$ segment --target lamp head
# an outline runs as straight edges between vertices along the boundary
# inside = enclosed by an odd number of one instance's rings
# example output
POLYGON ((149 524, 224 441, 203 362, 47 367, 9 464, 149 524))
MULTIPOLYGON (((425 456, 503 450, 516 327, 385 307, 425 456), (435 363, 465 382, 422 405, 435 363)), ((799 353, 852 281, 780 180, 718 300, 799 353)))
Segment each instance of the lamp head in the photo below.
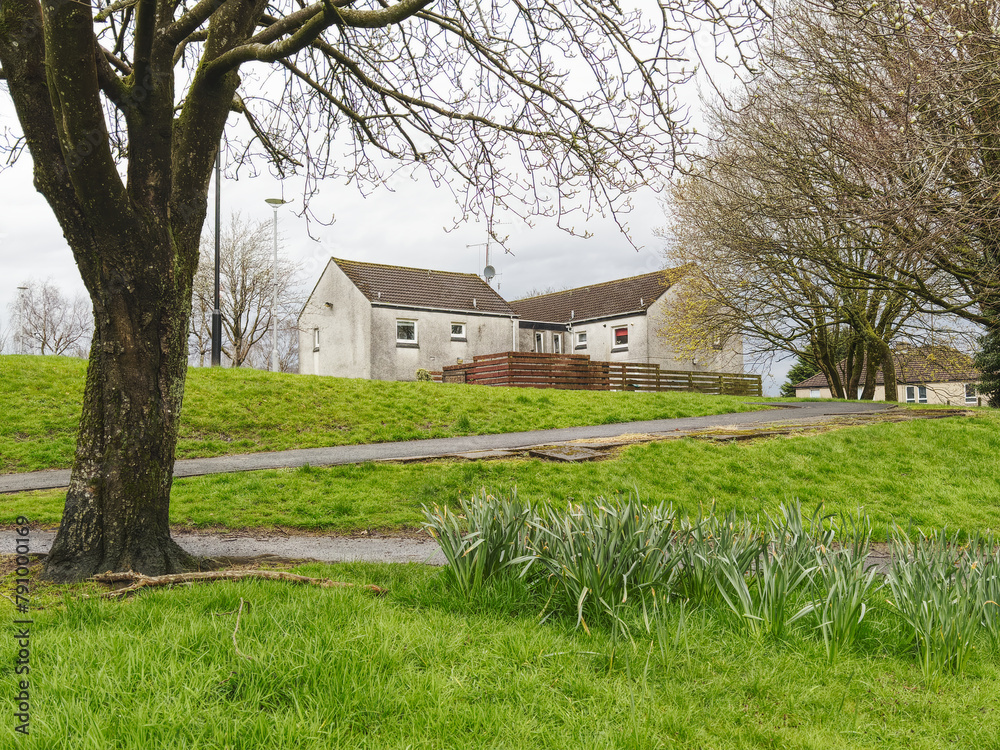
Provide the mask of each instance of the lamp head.
POLYGON ((277 208, 279 206, 293 202, 291 201, 287 201, 283 199, 279 198, 268 198, 264 201, 273 207, 277 208))

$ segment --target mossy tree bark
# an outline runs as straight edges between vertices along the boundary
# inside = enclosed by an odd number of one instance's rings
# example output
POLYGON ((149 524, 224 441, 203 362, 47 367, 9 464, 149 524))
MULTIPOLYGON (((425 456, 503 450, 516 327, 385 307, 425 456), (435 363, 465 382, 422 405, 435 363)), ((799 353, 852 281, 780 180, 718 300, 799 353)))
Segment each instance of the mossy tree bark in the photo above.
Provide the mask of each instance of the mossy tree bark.
MULTIPOLYGON (((62 522, 43 574, 56 581, 74 581, 108 570, 134 570, 153 575, 178 572, 190 566, 191 558, 169 537, 169 500, 187 362, 187 323, 212 163, 239 78, 232 72, 196 77, 181 118, 174 118, 173 47, 157 34, 156 4, 142 0, 136 6, 136 48, 128 77, 118 78, 95 44, 91 10, 86 4, 56 1, 42 9, 34 0, 5 0, 0 11, 0 28, 17 30, 0 39, 0 59, 34 165, 35 185, 54 210, 92 300, 95 324, 76 451, 62 522), (122 183, 105 120, 104 100, 112 100, 126 121, 129 172, 122 183)), ((255 24, 252 15, 239 22, 225 18, 236 39, 245 39, 255 24)), ((233 44, 216 42, 215 55, 233 44)))

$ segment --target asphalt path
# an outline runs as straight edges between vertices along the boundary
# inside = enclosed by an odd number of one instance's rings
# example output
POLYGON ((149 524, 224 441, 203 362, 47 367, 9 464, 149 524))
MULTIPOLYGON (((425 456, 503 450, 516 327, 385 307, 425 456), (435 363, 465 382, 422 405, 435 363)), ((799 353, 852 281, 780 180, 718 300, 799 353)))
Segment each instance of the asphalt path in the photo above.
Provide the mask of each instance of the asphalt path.
MULTIPOLYGON (((175 465, 176 477, 304 466, 324 466, 380 460, 427 458, 479 451, 523 449, 580 439, 609 438, 633 434, 666 434, 718 428, 780 427, 782 423, 805 424, 853 414, 883 411, 894 406, 882 403, 827 402, 800 404, 774 404, 771 410, 701 417, 658 420, 513 433, 261 453, 177 461, 175 465)), ((363 532, 352 536, 288 533, 279 530, 205 531, 174 529, 171 536, 190 554, 207 557, 309 559, 327 562, 406 562, 442 565, 446 561, 436 542, 427 536, 397 536, 363 532)), ((0 493, 65 487, 69 483, 70 471, 61 470, 0 475, 0 493)), ((36 529, 30 535, 31 553, 46 554, 51 547, 56 531, 36 529)), ((0 530, 0 554, 13 554, 16 539, 14 533, 0 530)))
MULTIPOLYGON (((762 411, 734 413, 709 416, 644 421, 521 432, 454 437, 372 444, 338 446, 177 460, 174 469, 174 478, 214 474, 310 466, 328 466, 379 461, 434 458, 469 452, 495 450, 517 450, 581 439, 610 438, 630 434, 665 434, 725 427, 747 428, 752 425, 779 425, 784 422, 800 423, 853 414, 879 412, 896 406, 882 402, 818 402, 787 404, 766 404, 775 408, 762 411)), ((0 494, 68 487, 70 479, 70 470, 47 470, 42 471, 0 475, 0 494)))

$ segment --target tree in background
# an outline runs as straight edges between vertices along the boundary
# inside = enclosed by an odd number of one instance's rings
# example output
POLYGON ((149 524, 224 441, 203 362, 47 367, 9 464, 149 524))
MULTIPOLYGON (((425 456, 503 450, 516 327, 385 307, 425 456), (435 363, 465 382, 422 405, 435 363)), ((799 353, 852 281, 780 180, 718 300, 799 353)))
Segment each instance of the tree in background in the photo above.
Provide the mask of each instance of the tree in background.
POLYGON ((816 148, 836 154, 852 167, 848 178, 830 182, 840 199, 829 214, 856 238, 874 232, 895 248, 884 256, 890 272, 882 273, 846 257, 840 271, 863 285, 897 290, 918 305, 923 313, 948 313, 985 328, 988 340, 1000 325, 1000 161, 1000 25, 1000 3, 996 0, 929 0, 908 4, 893 0, 847 0, 836 5, 836 13, 799 11, 788 15, 768 73, 784 83, 815 92, 825 120, 813 118, 809 126, 796 131, 816 148))
MULTIPOLYGON (((942 134, 957 122, 953 112, 936 124, 937 105, 925 97, 923 108, 900 104, 925 75, 933 77, 938 64, 947 66, 947 42, 939 36, 947 27, 934 20, 935 36, 924 33, 895 2, 850 3, 835 6, 789 6, 776 16, 773 45, 761 59, 762 74, 747 89, 711 108, 714 141, 673 193, 675 245, 668 250, 674 262, 696 262, 704 315, 689 307, 675 313, 674 336, 712 335, 726 326, 744 333, 763 350, 789 351, 814 360, 838 397, 855 397, 864 362, 869 363, 862 398, 873 397, 877 370, 885 373, 887 394, 895 393, 891 343, 898 335, 917 336, 932 313, 954 314, 985 323, 997 270, 981 260, 989 256, 996 205, 960 197, 990 189, 969 168, 970 155, 953 132, 950 145, 942 134), (842 345, 847 364, 843 377, 836 366, 842 345), (979 250, 971 245, 975 226, 979 250), (920 54, 903 48, 916 43, 920 54)), ((967 76, 964 91, 990 96, 989 72, 982 71, 986 81, 977 91, 967 76)), ((954 110, 962 99, 951 92, 939 96, 954 110)), ((969 100, 963 114, 971 118, 978 106, 969 100)), ((975 136, 984 140, 992 122, 975 136)), ((968 75, 980 62, 962 69, 968 75)))
POLYGON ((790 369, 788 373, 786 382, 782 384, 779 394, 781 397, 792 398, 796 397, 795 385, 808 379, 820 372, 819 367, 811 360, 803 355, 799 355, 795 363, 790 369))
POLYGON ((29 280, 21 284, 18 297, 8 306, 13 333, 12 343, 18 353, 31 353, 65 355, 80 357, 86 356, 93 324, 89 302, 81 295, 69 300, 50 280, 41 281, 29 280))
POLYGON ((980 339, 980 347, 974 358, 974 364, 981 374, 980 380, 977 387, 978 392, 987 396, 989 406, 1000 409, 1000 333, 992 331, 980 339))
POLYGON ((527 214, 561 214, 569 202, 616 213, 663 168, 670 168, 685 140, 684 117, 670 99, 671 87, 686 76, 680 62, 699 16, 711 22, 711 33, 753 33, 767 14, 755 0, 718 7, 712 2, 653 1, 649 12, 575 0, 474 0, 470 3, 399 0, 380 2, 257 0, 128 1, 4 0, 0 5, 0 73, 23 132, 10 142, 33 159, 34 183, 54 211, 91 297, 96 321, 73 471, 62 521, 43 574, 53 580, 79 580, 104 569, 164 573, 186 568, 192 561, 169 534, 169 497, 188 355, 189 316, 211 173, 231 114, 242 119, 223 161, 230 165, 262 156, 281 174, 301 168, 307 173, 307 194, 316 191, 319 178, 333 176, 362 185, 378 184, 401 165, 421 167, 436 181, 450 183, 463 210, 492 218, 497 208, 527 214))
MULTIPOLYGON (((223 329, 222 353, 233 368, 247 365, 263 369, 270 368, 273 273, 273 229, 270 220, 251 224, 235 213, 220 238, 220 306, 223 329)), ((208 235, 202 243, 199 266, 193 282, 192 312, 190 321, 192 354, 204 365, 206 356, 211 354, 211 327, 214 304, 214 235, 208 235)), ((277 272, 277 316, 279 338, 284 346, 279 346, 279 365, 283 348, 284 360, 288 359, 287 343, 289 323, 293 326, 302 301, 296 296, 300 282, 298 265, 279 253, 277 272)))

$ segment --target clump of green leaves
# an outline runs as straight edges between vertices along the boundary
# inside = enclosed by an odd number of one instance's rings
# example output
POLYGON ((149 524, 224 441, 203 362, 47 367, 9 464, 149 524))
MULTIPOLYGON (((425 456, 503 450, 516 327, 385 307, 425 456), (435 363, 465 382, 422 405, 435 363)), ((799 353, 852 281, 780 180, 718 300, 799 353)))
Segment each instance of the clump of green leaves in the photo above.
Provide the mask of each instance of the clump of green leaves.
POLYGON ((921 532, 914 538, 897 527, 892 538, 893 562, 886 581, 892 593, 892 604, 910 630, 925 681, 930 686, 944 673, 961 674, 972 651, 975 633, 986 617, 988 605, 980 594, 983 569, 982 561, 966 553, 957 532, 949 537, 945 529, 932 536, 926 536, 921 532))
POLYGON ((510 566, 531 560, 527 546, 531 531, 530 521, 535 517, 531 503, 520 502, 515 491, 508 497, 497 498, 484 492, 460 500, 460 513, 456 514, 447 507, 434 506, 433 510, 423 507, 425 518, 424 527, 438 542, 448 562, 444 572, 451 584, 468 597, 489 579, 510 566))
POLYGON ((818 620, 817 627, 821 633, 828 660, 833 663, 842 651, 851 647, 857 638, 868 608, 866 603, 876 582, 877 570, 867 562, 870 549, 871 525, 868 517, 862 510, 857 517, 849 516, 841 519, 840 529, 851 527, 835 550, 831 544, 821 544, 816 551, 818 567, 814 581, 815 596, 812 606, 818 620))
POLYGON ((657 585, 669 588, 678 562, 675 541, 675 512, 668 506, 646 507, 637 498, 629 497, 626 501, 608 502, 603 499, 589 505, 572 505, 563 513, 546 505, 533 523, 538 532, 532 551, 541 568, 548 572, 549 577, 558 582, 567 601, 575 605, 578 621, 586 630, 585 610, 594 610, 614 617, 618 607, 628 601, 630 590, 657 585))
MULTIPOLYGON (((588 633, 595 618, 611 622, 614 634, 629 634, 636 621, 636 602, 641 603, 642 622, 665 656, 669 648, 668 609, 681 604, 674 649, 684 630, 688 604, 730 609, 750 634, 785 638, 793 624, 812 614, 830 663, 856 644, 879 581, 877 570, 868 563, 872 523, 864 512, 835 521, 818 510, 807 521, 799 504, 782 505, 780 514, 757 522, 731 512, 720 519, 712 509, 693 520, 679 517, 670 505, 643 505, 637 497, 603 499, 559 509, 522 502, 516 494, 493 496, 485 492, 461 501, 459 514, 444 508, 425 509, 425 527, 438 539, 449 562, 445 574, 451 584, 469 597, 494 576, 523 576, 530 586, 552 587, 545 608, 573 615, 588 633)), ((899 622, 916 653, 926 684, 931 687, 942 674, 962 672, 981 631, 1000 641, 1000 554, 990 534, 960 544, 959 534, 912 537, 897 528, 893 533, 893 560, 886 581, 899 622)))

